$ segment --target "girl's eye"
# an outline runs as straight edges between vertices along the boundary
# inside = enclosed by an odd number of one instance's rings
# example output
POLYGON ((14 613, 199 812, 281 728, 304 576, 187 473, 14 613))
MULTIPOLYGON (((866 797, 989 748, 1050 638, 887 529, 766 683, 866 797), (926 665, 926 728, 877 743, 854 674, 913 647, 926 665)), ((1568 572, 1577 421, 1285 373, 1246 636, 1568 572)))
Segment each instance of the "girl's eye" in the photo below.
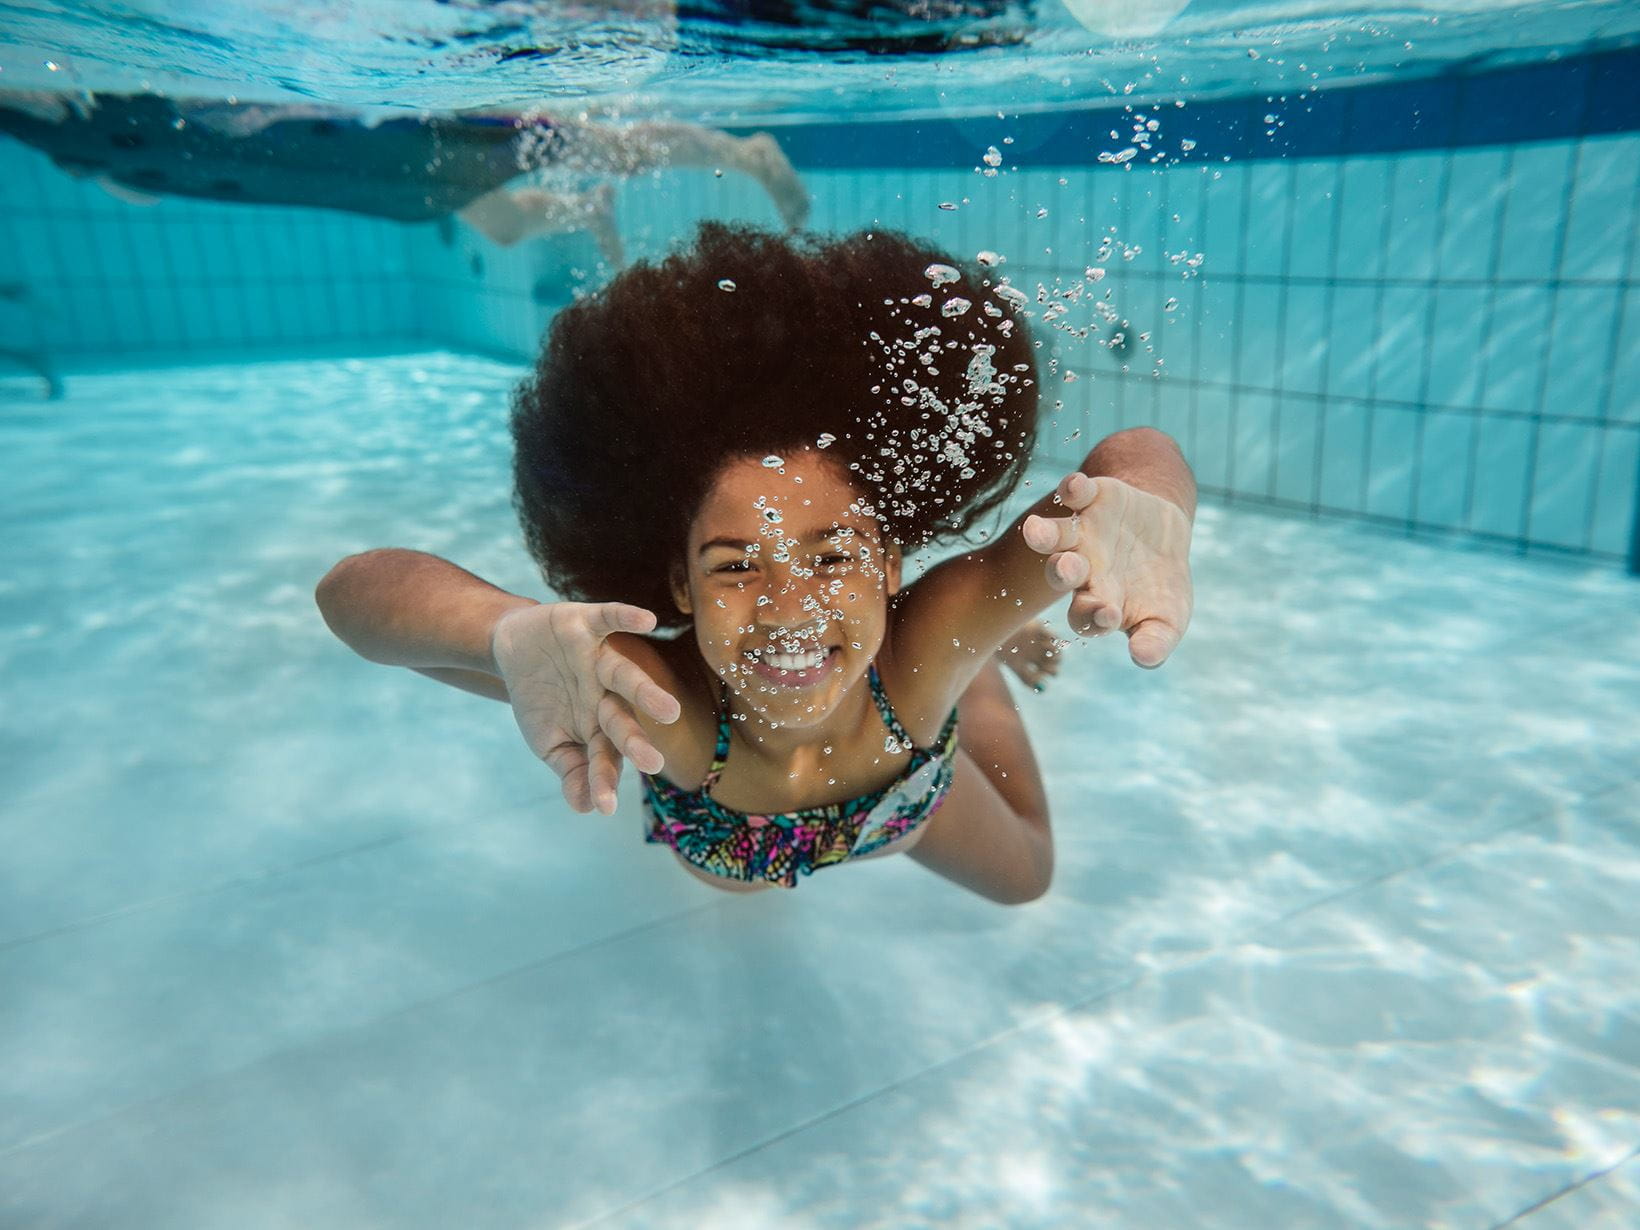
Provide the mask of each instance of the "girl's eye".
POLYGON ((852 562, 852 556, 833 554, 820 557, 818 562, 822 566, 836 566, 845 565, 852 562))
POLYGON ((745 561, 738 561, 734 563, 721 566, 712 571, 720 573, 727 572, 743 572, 748 570, 750 565, 745 561))

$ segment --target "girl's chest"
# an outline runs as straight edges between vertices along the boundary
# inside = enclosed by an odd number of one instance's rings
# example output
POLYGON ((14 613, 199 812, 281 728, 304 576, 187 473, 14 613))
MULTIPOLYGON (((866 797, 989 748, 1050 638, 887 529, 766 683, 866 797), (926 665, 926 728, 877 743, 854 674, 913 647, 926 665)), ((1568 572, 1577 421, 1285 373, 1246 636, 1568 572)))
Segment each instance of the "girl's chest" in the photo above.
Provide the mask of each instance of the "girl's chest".
MULTIPOLYGON (((874 795, 898 781, 907 772, 912 756, 909 750, 888 751, 885 747, 886 730, 877 737, 874 748, 868 741, 834 740, 830 754, 821 749, 816 758, 791 765, 772 765, 749 754, 737 737, 732 739, 726 766, 710 792, 713 799, 724 808, 747 814, 791 814, 807 809, 846 804, 874 795)), ((697 788, 709 769, 707 765, 693 783, 697 788)))
MULTIPOLYGON (((740 729, 731 727, 726 764, 709 794, 721 807, 751 815, 788 814, 804 809, 851 802, 890 787, 905 775, 913 758, 913 750, 895 737, 874 703, 866 703, 858 720, 785 763, 774 761, 748 746, 740 729)), ((684 790, 698 791, 711 769, 719 735, 717 699, 703 686, 680 697, 682 738, 676 740, 661 775, 684 790)), ((928 746, 939 732, 926 733, 906 728, 918 746, 928 746)))
MULTIPOLYGON (((875 793, 897 782, 909 768, 914 754, 896 741, 890 750, 891 734, 873 711, 868 722, 845 738, 835 738, 788 763, 774 763, 753 753, 737 730, 731 732, 725 765, 709 793, 714 801, 726 809, 751 815, 787 814, 823 806, 847 803, 875 793)), ((662 772, 667 780, 686 790, 698 792, 710 771, 718 735, 715 717, 699 722, 686 750, 669 758, 662 772)))

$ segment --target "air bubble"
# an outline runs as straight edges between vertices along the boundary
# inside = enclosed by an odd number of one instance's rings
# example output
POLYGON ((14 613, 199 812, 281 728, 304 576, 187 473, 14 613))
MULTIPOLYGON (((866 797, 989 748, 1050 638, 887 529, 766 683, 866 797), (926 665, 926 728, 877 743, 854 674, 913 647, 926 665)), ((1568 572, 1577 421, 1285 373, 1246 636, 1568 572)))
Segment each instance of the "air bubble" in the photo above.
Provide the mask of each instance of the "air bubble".
POLYGON ((941 305, 941 315, 947 317, 955 317, 966 313, 972 306, 969 300, 959 297, 953 297, 941 305))
POLYGON ((994 168, 1000 166, 1002 159, 1001 152, 994 146, 989 146, 986 152, 983 156, 983 160, 986 165, 994 168))
POLYGON ((917 306, 926 308, 932 306, 932 298, 930 294, 924 293, 914 297, 911 302, 917 306))
POLYGON ((959 207, 955 202, 939 202, 938 209, 945 211, 956 211, 959 207))
POLYGON ((835 442, 836 438, 832 433, 822 433, 816 440, 817 447, 823 449, 828 447, 835 442))
POLYGON ((939 263, 934 263, 926 267, 925 274, 936 288, 940 286, 958 281, 960 277, 959 271, 950 265, 939 263))
POLYGON ((783 458, 777 455, 766 455, 762 460, 762 465, 766 468, 777 468, 782 467, 785 463, 783 458))
POLYGON ((988 267, 994 267, 1006 262, 1005 257, 991 250, 982 250, 977 254, 976 259, 981 266, 988 267))
POLYGON ((736 283, 732 279, 725 278, 719 280, 716 285, 721 291, 732 292, 737 289, 736 283))

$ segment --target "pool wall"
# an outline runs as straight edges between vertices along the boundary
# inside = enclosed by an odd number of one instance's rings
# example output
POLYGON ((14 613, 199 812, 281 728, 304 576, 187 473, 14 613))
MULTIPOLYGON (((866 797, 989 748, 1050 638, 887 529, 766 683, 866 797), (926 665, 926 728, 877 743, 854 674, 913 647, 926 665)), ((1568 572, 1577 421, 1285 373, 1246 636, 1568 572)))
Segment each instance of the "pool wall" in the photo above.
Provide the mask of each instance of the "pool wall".
POLYGON ((317 210, 231 205, 173 197, 138 206, 110 195, 92 180, 69 177, 43 156, 14 141, 0 139, 0 281, 26 285, 29 299, 0 307, 0 327, 9 344, 43 348, 59 358, 107 360, 254 348, 281 349, 416 336, 416 296, 406 293, 408 264, 405 229, 392 222, 317 210))
MULTIPOLYGON (((1096 322, 1084 298, 1058 323, 1090 330, 1038 329, 1056 368, 1045 384, 1052 423, 1042 436, 1045 455, 1071 466, 1099 434, 1150 423, 1179 438, 1209 495, 1524 550, 1567 554, 1635 568, 1640 429, 1640 305, 1634 287, 1640 170, 1640 103, 1630 85, 1640 57, 1620 52, 1562 63, 1186 107, 1121 107, 996 119, 940 117, 914 122, 813 126, 781 132, 816 199, 811 226, 828 231, 882 224, 927 236, 966 258, 987 247, 1008 257, 999 271, 1027 290, 1078 285, 1105 235, 1117 242, 1102 283, 1120 320, 1096 322), (1158 121, 1147 151, 1131 144, 1134 122, 1158 121), (1003 155, 995 177, 983 174, 987 146, 1003 155), (1136 148, 1126 165, 1097 160, 1136 148)), ((498 249, 463 227, 409 226, 317 211, 168 200, 144 208, 119 201, 14 143, 0 144, 0 281, 30 285, 24 341, 68 357, 417 340, 525 359, 556 308, 598 274, 596 250, 581 236, 498 249)), ((616 204, 631 258, 657 253, 705 216, 775 223, 761 189, 738 175, 689 170, 626 182, 616 204)))

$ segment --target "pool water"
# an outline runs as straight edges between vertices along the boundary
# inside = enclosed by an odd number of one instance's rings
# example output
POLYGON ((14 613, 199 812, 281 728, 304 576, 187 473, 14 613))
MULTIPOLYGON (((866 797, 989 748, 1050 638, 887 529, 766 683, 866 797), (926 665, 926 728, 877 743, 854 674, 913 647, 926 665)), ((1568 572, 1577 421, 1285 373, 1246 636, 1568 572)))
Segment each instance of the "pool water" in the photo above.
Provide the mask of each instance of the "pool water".
MULTIPOLYGON (((1386 6, 1347 0, 899 0, 687 0, 674 4, 589 3, 576 5, 430 0, 246 0, 179 10, 111 4, 43 5, 33 0, 0 0, 0 89, 164 94, 172 97, 349 106, 384 114, 477 108, 569 110, 626 119, 660 116, 722 125, 1030 113, 1118 100, 1135 104, 1255 95, 1267 103, 1358 80, 1417 79, 1457 67, 1542 64, 1590 50, 1632 47, 1640 33, 1640 11, 1624 0, 1443 0, 1386 6)), ((1552 105, 1550 95, 1519 100, 1527 111, 1552 105)))
MULTIPOLYGON (((1640 588, 1610 566, 1511 556, 1209 502, 1196 522, 1196 622, 1165 669, 1141 673, 1113 641, 1077 643, 1045 695, 1015 687, 1053 802, 1059 868, 1051 896, 1022 910, 993 906, 899 858, 816 876, 795 893, 724 895, 681 874, 666 851, 641 844, 631 771, 614 818, 571 814, 501 705, 358 659, 328 633, 311 598, 316 579, 345 553, 406 545, 447 556, 501 586, 544 599, 508 508, 505 396, 519 365, 461 354, 380 346, 345 357, 70 369, 65 400, 42 403, 23 376, 0 375, 0 446, 9 485, 0 525, 0 775, 6 783, 0 919, 0 1220, 7 1226, 942 1226, 1620 1227, 1640 1208, 1640 942, 1632 908, 1640 872, 1640 588)), ((1041 465, 1017 506, 1060 477, 1041 465)))

